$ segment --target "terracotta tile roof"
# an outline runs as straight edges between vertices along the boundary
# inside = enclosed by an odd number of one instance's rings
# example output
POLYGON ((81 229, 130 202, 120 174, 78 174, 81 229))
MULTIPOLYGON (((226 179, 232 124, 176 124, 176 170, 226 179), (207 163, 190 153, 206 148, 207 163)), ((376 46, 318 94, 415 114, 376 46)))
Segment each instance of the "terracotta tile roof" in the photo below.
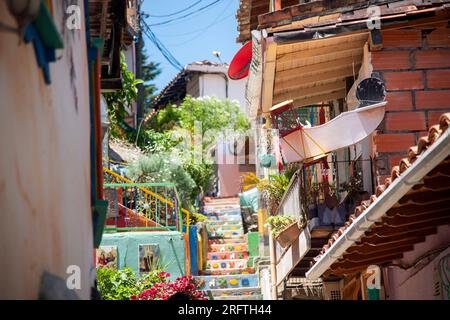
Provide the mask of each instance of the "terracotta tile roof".
MULTIPOLYGON (((384 192, 389 189, 390 184, 399 177, 433 144, 438 141, 440 136, 448 129, 450 122, 450 112, 442 114, 438 124, 431 127, 430 128, 427 136, 420 138, 417 145, 409 148, 408 152, 406 157, 400 160, 399 165, 392 168, 391 177, 386 179, 384 184, 377 186, 375 194, 371 195, 369 200, 362 201, 360 206, 356 207, 353 213, 349 218, 345 225, 332 234, 329 239, 327 244, 324 245, 319 255, 313 259, 317 262, 327 251, 332 245, 356 219, 359 216, 370 207, 373 202, 384 192)), ((311 266, 315 263, 311 260, 311 266)))

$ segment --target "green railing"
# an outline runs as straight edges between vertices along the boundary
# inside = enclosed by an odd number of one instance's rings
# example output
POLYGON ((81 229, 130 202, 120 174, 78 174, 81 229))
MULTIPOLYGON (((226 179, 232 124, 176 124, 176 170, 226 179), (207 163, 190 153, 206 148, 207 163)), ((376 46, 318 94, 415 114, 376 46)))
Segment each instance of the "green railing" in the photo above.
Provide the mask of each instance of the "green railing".
POLYGON ((113 182, 104 184, 104 196, 109 202, 105 232, 126 231, 137 231, 174 230, 183 231, 183 211, 187 213, 187 220, 190 212, 182 208, 180 198, 175 184, 169 182, 135 183, 125 178, 110 170, 105 168, 104 171, 112 176, 112 180, 117 180, 122 182, 113 182))

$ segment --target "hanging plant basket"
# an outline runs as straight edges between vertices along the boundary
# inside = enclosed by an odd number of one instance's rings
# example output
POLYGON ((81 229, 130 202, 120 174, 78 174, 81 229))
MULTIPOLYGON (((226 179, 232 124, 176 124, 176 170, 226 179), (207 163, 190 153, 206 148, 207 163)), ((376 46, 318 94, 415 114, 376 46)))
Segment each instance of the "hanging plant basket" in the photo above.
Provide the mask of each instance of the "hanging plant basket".
POLYGON ((299 227, 297 222, 294 222, 281 231, 275 238, 275 239, 283 248, 287 248, 292 243, 299 237, 301 231, 299 227))

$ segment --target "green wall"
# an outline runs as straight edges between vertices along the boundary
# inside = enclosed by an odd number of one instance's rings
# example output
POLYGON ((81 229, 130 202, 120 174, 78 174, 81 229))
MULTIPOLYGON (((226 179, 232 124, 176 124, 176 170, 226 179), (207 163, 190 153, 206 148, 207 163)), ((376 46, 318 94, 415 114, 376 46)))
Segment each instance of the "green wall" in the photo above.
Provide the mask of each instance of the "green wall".
POLYGON ((174 231, 167 231, 163 232, 131 232, 109 233, 103 234, 101 246, 117 246, 118 256, 118 268, 122 269, 127 267, 139 272, 139 244, 158 244, 160 252, 159 260, 163 270, 171 274, 171 279, 174 279, 185 274, 185 242, 181 233, 174 231))
POLYGON ((249 232, 247 233, 247 237, 249 256, 249 266, 253 267, 253 258, 259 256, 259 232, 249 232))

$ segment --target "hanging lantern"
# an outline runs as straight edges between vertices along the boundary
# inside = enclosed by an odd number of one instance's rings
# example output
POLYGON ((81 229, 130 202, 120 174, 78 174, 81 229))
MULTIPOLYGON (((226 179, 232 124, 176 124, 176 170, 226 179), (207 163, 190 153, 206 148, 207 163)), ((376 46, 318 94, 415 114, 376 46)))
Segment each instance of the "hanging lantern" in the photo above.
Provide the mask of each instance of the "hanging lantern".
POLYGON ((293 104, 293 100, 288 100, 273 106, 270 110, 271 115, 273 128, 278 129, 280 137, 282 137, 286 135, 303 127, 301 123, 299 118, 298 113, 295 109, 293 104))

